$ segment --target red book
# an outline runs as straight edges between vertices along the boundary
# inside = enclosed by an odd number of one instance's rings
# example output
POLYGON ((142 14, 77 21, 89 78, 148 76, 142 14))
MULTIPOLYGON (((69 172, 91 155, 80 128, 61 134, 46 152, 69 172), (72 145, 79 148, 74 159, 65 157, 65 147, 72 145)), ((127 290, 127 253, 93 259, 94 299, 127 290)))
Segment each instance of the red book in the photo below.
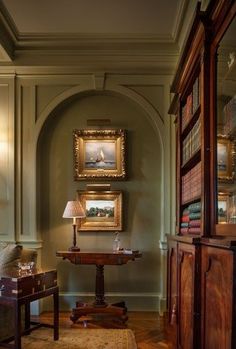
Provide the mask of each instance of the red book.
POLYGON ((189 230, 189 228, 180 228, 180 233, 183 235, 187 235, 189 230))
POLYGON ((197 227, 195 228, 200 227, 201 223, 201 220, 199 219, 195 219, 197 220, 190 220, 189 225, 191 227, 197 227))
POLYGON ((182 216, 181 221, 184 222, 189 222, 189 220, 190 220, 188 215, 184 216, 182 216))
POLYGON ((192 234, 200 234, 201 232, 201 231, 200 227, 193 227, 189 228, 189 233, 192 234))

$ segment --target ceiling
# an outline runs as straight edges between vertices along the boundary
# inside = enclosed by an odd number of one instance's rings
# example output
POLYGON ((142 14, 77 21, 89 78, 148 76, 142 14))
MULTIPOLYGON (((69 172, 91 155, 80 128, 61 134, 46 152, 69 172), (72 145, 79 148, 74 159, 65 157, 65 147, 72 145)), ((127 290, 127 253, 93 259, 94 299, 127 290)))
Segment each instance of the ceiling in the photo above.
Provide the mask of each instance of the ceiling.
POLYGON ((29 56, 36 53, 39 55, 46 54, 61 56, 87 56, 93 54, 107 56, 122 54, 125 59, 132 56, 150 62, 172 60, 171 56, 175 56, 175 62, 181 46, 181 36, 184 30, 184 23, 191 19, 189 15, 190 9, 194 8, 198 0, 39 0, 0 0, 0 29, 1 33, 0 42, 1 47, 0 54, 0 62, 14 62, 21 65, 25 56, 25 62, 31 63, 29 56))
POLYGON ((151 34, 164 39, 171 38, 176 31, 176 27, 178 19, 181 14, 183 0, 167 0, 169 1, 158 0, 75 0, 2 0, 10 16, 13 21, 18 33, 51 33, 98 34, 151 34))

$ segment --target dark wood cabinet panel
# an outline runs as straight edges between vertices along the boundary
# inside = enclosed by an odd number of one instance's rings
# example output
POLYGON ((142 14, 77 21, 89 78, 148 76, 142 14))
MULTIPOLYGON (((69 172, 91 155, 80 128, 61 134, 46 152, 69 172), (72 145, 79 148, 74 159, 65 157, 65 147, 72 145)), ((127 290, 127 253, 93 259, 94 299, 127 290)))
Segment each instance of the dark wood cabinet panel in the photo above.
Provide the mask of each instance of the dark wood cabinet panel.
POLYGON ((232 344, 233 324, 232 320, 233 316, 233 304, 234 284, 233 280, 234 274, 234 262, 235 256, 233 251, 217 248, 205 246, 202 246, 202 265, 201 269, 202 301, 202 349, 220 349, 235 348, 232 344))
POLYGON ((200 260, 200 249, 197 238, 193 245, 188 242, 181 242, 179 237, 169 237, 168 242, 168 316, 171 333, 173 348, 184 349, 199 349, 200 341, 199 334, 200 324, 199 326, 200 300, 199 266, 200 260))
POLYGON ((172 324, 176 322, 175 317, 177 306, 177 243, 173 241, 169 243, 168 256, 168 268, 169 266, 168 275, 168 298, 169 304, 168 302, 169 316, 169 323, 171 323, 172 324))
POLYGON ((194 282, 194 277, 193 273, 194 265, 194 259, 192 254, 187 251, 180 251, 179 254, 180 263, 179 266, 179 317, 180 321, 178 337, 178 344, 180 348, 186 349, 192 347, 193 339, 193 310, 194 288, 193 286, 194 282))
POLYGON ((178 246, 178 311, 179 318, 178 335, 178 347, 182 349, 199 348, 198 327, 198 323, 195 315, 199 312, 198 305, 199 303, 197 299, 198 295, 197 292, 198 282, 198 277, 197 273, 199 261, 199 250, 198 246, 183 243, 179 243, 178 246))

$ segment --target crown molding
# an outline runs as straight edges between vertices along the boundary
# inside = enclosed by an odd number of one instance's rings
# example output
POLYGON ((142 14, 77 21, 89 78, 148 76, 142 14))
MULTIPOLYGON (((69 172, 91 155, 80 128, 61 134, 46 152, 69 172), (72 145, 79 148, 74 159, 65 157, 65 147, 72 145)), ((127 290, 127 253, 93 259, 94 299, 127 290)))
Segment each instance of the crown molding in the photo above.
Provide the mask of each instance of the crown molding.
POLYGON ((179 50, 178 46, 170 37, 162 38, 161 39, 152 35, 104 35, 100 34, 88 35, 77 35, 73 34, 69 35, 65 34, 57 35, 43 34, 29 34, 25 35, 21 34, 15 45, 15 53, 20 54, 27 51, 28 53, 33 52, 45 53, 61 55, 66 52, 67 55, 78 55, 80 56, 88 54, 94 54, 95 52, 99 55, 120 55, 124 54, 129 55, 133 54, 135 56, 142 54, 145 55, 159 55, 164 53, 169 54, 178 54, 179 50))
POLYGON ((163 58, 163 61, 158 64, 155 62, 119 62, 97 62, 95 57, 94 62, 88 61, 86 59, 82 62, 77 62, 77 64, 57 65, 53 65, 49 66, 48 63, 44 65, 40 64, 41 65, 33 64, 11 65, 2 63, 0 66, 0 76, 7 76, 13 75, 29 77, 38 76, 45 76, 68 75, 74 76, 77 74, 83 74, 94 73, 103 71, 107 74, 128 74, 137 75, 144 74, 166 76, 173 76, 176 69, 176 64, 177 58, 171 62, 167 62, 163 58))
POLYGON ((177 11, 177 17, 176 15, 175 25, 173 26, 172 37, 174 42, 177 43, 179 39, 183 25, 184 20, 185 22, 189 0, 184 0, 179 3, 179 7, 177 11))
MULTIPOLYGON (((116 61, 121 58, 123 65, 124 62, 139 61, 148 63, 157 60, 158 66, 163 61, 165 66, 169 60, 168 56, 175 56, 179 54, 179 48, 172 36, 158 36, 151 34, 113 34, 88 34, 62 33, 58 34, 44 33, 19 33, 13 20, 1 0, 0 1, 0 27, 1 31, 6 33, 4 40, 0 37, 0 43, 5 49, 14 64, 19 65, 32 63, 37 64, 35 56, 40 56, 40 61, 46 61, 46 56, 53 65, 53 58, 56 64, 65 64, 65 57, 72 62, 77 58, 81 61, 86 58, 94 62, 96 58, 100 61, 116 61)), ((0 63, 8 61, 0 55, 0 63)))
POLYGON ((12 40, 15 40, 19 34, 17 28, 13 19, 9 13, 7 9, 2 1, 3 0, 0 0, 0 16, 1 20, 4 24, 12 38, 12 40))
POLYGON ((11 56, 8 53, 4 47, 4 46, 0 44, 0 62, 11 62, 12 60, 11 56))
POLYGON ((10 29, 5 19, 4 15, 1 10, 1 1, 0 4, 0 34, 1 32, 0 40, 1 52, 0 57, 0 61, 10 60, 9 61, 14 59, 14 56, 15 42, 11 34, 12 34, 10 29))
POLYGON ((132 72, 136 71, 155 72, 168 71, 172 73, 175 70, 179 55, 176 49, 170 49, 160 44, 158 50, 140 48, 133 50, 127 47, 126 50, 123 48, 115 49, 113 45, 106 50, 100 48, 99 45, 95 45, 92 49, 69 49, 51 49, 49 46, 46 50, 40 48, 15 50, 15 55, 14 66, 34 66, 51 67, 51 68, 63 66, 65 70, 68 66, 74 69, 86 70, 90 71, 99 70, 111 72, 124 71, 132 72))
POLYGON ((91 43, 100 41, 106 43, 116 42, 120 43, 127 42, 125 43, 134 42, 138 42, 143 43, 147 42, 154 43, 175 43, 172 35, 161 35, 138 33, 140 34, 132 33, 113 34, 103 33, 55 33, 45 32, 43 33, 19 33, 16 37, 19 46, 21 44, 25 45, 29 42, 60 42, 64 43, 69 40, 69 42, 76 44, 76 42, 89 42, 91 43))

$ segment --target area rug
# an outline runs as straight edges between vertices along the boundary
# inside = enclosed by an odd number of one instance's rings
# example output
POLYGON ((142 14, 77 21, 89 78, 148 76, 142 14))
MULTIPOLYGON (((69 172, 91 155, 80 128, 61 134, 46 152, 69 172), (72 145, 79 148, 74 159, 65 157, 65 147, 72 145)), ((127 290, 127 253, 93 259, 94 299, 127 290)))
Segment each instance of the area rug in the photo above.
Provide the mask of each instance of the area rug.
POLYGON ((41 328, 36 330, 29 335, 22 337, 22 349, 137 349, 134 333, 129 329, 63 329, 58 332, 60 337, 58 341, 53 341, 53 334, 51 329, 41 328))

